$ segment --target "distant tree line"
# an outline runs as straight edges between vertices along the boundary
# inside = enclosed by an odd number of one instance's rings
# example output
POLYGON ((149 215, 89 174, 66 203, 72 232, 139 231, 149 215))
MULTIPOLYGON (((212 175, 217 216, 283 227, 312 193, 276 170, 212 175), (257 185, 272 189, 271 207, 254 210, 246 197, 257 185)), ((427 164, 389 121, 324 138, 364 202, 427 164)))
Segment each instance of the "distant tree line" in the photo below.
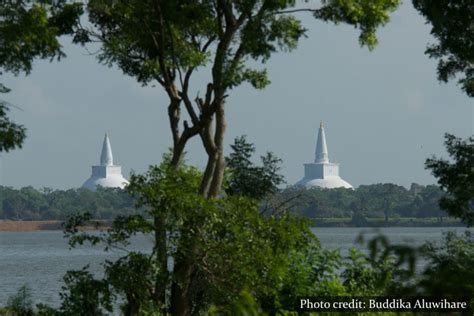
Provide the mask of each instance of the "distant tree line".
POLYGON ((384 218, 387 222, 389 218, 404 217, 416 217, 420 218, 433 217, 437 217, 441 218, 447 216, 447 213, 439 208, 439 200, 444 194, 442 190, 436 185, 431 185, 425 186, 413 183, 409 189, 402 186, 390 183, 381 184, 363 185, 354 190, 342 188, 332 189, 324 189, 316 188, 308 190, 295 187, 289 188, 281 192, 278 198, 280 201, 291 200, 290 208, 295 212, 310 218, 384 218))
MULTIPOLYGON (((436 185, 423 186, 413 183, 409 189, 395 184, 386 183, 384 184, 363 185, 354 190, 344 189, 319 189, 303 190, 292 186, 275 194, 275 198, 280 201, 291 199, 291 209, 297 213, 312 218, 346 218, 350 217, 379 218, 416 217, 420 218, 431 217, 443 217, 447 215, 445 211, 441 210, 438 203, 444 192, 436 185)), ((10 187, 0 186, 0 219, 9 220, 63 220, 76 212, 88 212, 96 219, 111 219, 118 215, 130 214, 134 212, 135 200, 122 189, 100 188, 95 192, 84 189, 54 190, 47 188, 38 190, 30 186, 19 189, 15 189, 10 187)), ((231 184, 232 188, 238 184, 231 184)))
POLYGON ((134 199, 127 194, 124 190, 109 188, 100 188, 95 192, 83 188, 64 190, 54 190, 49 188, 45 188, 38 190, 30 186, 19 189, 15 189, 10 187, 0 186, 0 219, 9 220, 66 220, 70 215, 80 212, 90 212, 95 219, 111 219, 118 215, 123 215, 135 212, 134 203, 134 199))

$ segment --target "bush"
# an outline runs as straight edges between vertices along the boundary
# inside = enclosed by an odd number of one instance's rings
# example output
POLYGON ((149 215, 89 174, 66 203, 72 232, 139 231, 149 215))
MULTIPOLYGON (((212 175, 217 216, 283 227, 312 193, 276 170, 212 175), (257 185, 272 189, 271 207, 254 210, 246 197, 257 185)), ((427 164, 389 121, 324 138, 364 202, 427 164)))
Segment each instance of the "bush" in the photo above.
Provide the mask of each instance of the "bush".
POLYGON ((7 302, 7 309, 11 311, 13 315, 18 316, 27 316, 34 315, 33 308, 33 304, 31 290, 27 285, 24 285, 18 289, 17 293, 10 297, 7 302))

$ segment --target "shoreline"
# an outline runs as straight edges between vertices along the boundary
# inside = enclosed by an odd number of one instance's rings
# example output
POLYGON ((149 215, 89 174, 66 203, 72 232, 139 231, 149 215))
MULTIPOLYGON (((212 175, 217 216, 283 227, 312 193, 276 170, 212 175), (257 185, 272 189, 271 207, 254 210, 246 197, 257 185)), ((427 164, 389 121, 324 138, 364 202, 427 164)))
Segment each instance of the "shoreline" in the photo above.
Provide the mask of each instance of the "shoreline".
POLYGON ((422 222, 407 222, 409 223, 392 222, 387 224, 383 222, 370 222, 358 225, 353 223, 340 221, 341 222, 315 222, 311 223, 310 227, 326 227, 349 228, 373 228, 396 227, 411 227, 415 228, 430 227, 468 227, 460 222, 442 222, 438 223, 422 222))
POLYGON ((64 221, 60 220, 24 221, 0 220, 0 232, 22 232, 35 231, 56 230, 62 230, 64 221))
POLYGON ((310 219, 312 227, 362 227, 371 228, 394 227, 467 227, 460 220, 453 218, 444 218, 442 221, 435 217, 427 218, 402 217, 398 218, 392 218, 387 222, 382 218, 364 218, 355 222, 350 218, 314 218, 310 219))
MULTIPOLYGON (((18 220, 20 221, 4 220, 0 220, 0 232, 21 232, 44 231, 61 231, 64 229, 64 225, 65 221, 61 220, 48 220, 28 221, 18 220)), ((105 220, 92 220, 89 224, 85 226, 81 226, 81 230, 96 230, 97 228, 94 223, 98 224, 100 228, 109 227, 111 226, 111 221, 105 220)))
MULTIPOLYGON (((313 221, 310 226, 313 227, 335 227, 344 228, 359 227, 363 228, 384 227, 466 227, 461 223, 456 221, 434 222, 420 220, 418 221, 408 221, 403 222, 397 221, 390 222, 386 226, 384 222, 378 221, 369 221, 361 225, 355 225, 347 220, 329 221, 319 220, 313 221)), ((18 220, 20 221, 4 220, 0 220, 0 232, 21 232, 44 231, 52 231, 63 230, 64 220, 48 220, 28 221, 18 220)), ((99 220, 100 226, 110 227, 111 223, 111 220, 99 220)), ((82 228, 88 230, 92 230, 97 229, 92 224, 82 228)))

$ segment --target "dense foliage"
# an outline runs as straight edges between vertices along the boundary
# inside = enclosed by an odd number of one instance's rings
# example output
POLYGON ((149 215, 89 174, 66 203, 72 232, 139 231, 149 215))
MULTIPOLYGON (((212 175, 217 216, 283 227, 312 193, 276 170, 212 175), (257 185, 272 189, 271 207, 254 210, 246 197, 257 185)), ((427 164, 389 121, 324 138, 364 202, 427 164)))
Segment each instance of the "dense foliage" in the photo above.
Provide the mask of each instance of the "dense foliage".
MULTIPOLYGON (((11 313, 11 314, 16 315, 27 316, 34 315, 33 303, 32 296, 30 288, 24 285, 18 289, 17 293, 9 298, 6 306, 11 313)), ((0 309, 0 314, 3 315, 3 314, 0 309)))
POLYGON ((436 177, 441 188, 450 194, 442 197, 440 201, 440 206, 447 211, 450 215, 461 218, 468 225, 474 225, 474 137, 472 136, 466 140, 461 139, 449 134, 445 134, 445 143, 448 153, 452 160, 450 161, 434 157, 427 159, 425 164, 426 168, 432 170, 432 174, 436 177))
POLYGON ((474 271, 472 268, 474 265, 474 237, 470 231, 466 231, 463 235, 457 235, 453 233, 448 233, 442 244, 430 243, 426 244, 420 249, 421 255, 427 259, 429 263, 419 278, 419 284, 416 289, 418 293, 434 296, 448 296, 452 297, 461 296, 469 297, 474 301, 474 271))
POLYGON ((292 187, 282 191, 276 198, 280 200, 284 200, 293 198, 291 202, 291 209, 295 212, 311 218, 353 218, 359 216, 367 218, 382 218, 417 217, 421 218, 430 217, 443 217, 447 215, 438 205, 439 200, 444 194, 442 190, 437 186, 433 185, 424 186, 413 183, 409 190, 402 186, 389 183, 384 184, 362 185, 354 190, 341 188, 335 189, 324 189, 316 188, 308 190, 292 187))
POLYGON ((415 7, 431 26, 431 33, 437 42, 428 46, 425 52, 430 58, 438 59, 438 79, 444 82, 449 80, 456 79, 468 96, 474 97, 474 30, 473 26, 474 16, 474 3, 470 0, 412 0, 415 7))
MULTIPOLYGON (((18 147, 21 148, 22 143, 26 136, 26 131, 25 127, 14 122, 8 117, 7 112, 10 110, 8 104, 4 101, 0 100, 0 152, 7 152, 18 147)), ((6 93, 11 90, 0 84, 0 93, 6 93)))
POLYGON ((0 219, 9 220, 65 220, 69 216, 77 212, 89 212, 96 219, 110 219, 118 215, 128 214, 134 211, 134 199, 129 196, 125 191, 118 189, 110 189, 100 188, 95 192, 85 189, 55 190, 44 188, 46 189, 37 190, 32 187, 25 187, 17 190, 12 188, 0 186, 0 219))
POLYGON ((122 312, 126 315, 135 315, 152 311, 159 312, 174 311, 184 298, 169 296, 172 286, 182 278, 191 277, 192 283, 189 294, 191 313, 196 314, 210 308, 225 309, 244 289, 270 310, 280 305, 283 280, 291 281, 288 274, 295 258, 306 258, 305 254, 299 254, 300 250, 305 251, 308 245, 317 246, 315 238, 304 221, 287 214, 276 216, 261 216, 257 200, 242 196, 229 194, 218 199, 207 199, 195 194, 199 188, 200 173, 196 168, 183 166, 176 169, 164 164, 158 167, 151 167, 146 174, 133 176, 126 190, 136 198, 138 205, 144 209, 151 221, 138 214, 118 217, 114 220, 112 227, 103 233, 88 235, 77 228, 90 218, 87 214, 74 217, 66 228, 72 246, 78 243, 104 244, 106 249, 127 247, 130 238, 137 234, 149 235, 155 242, 150 252, 142 253, 131 251, 115 262, 106 262, 104 280, 97 280, 85 271, 70 272, 64 294, 65 302, 60 308, 66 315, 79 306, 89 306, 91 301, 99 305, 103 311, 110 311, 110 300, 117 297, 123 301, 122 312), (195 269, 192 276, 183 275, 179 265, 181 256, 192 258, 195 269), (167 260, 171 256, 174 260, 174 268, 169 271, 167 260), (93 297, 87 295, 80 289, 98 295, 93 297), (161 234, 165 234, 166 243, 162 242, 161 234), (166 228, 157 224, 166 222, 166 228), (97 298, 108 298, 107 302, 97 298))
MULTIPOLYGON (((32 69, 33 61, 38 58, 51 60, 65 56, 61 48, 58 37, 65 34, 71 34, 73 25, 78 21, 78 16, 83 12, 80 4, 68 4, 65 0, 55 1, 46 1, 2 1, 0 7, 0 77, 5 71, 17 75, 22 72, 28 74, 32 69)), ((11 105, 0 99, 0 152, 7 152, 21 146, 26 134, 26 130, 23 126, 11 121, 7 114, 11 105)), ((0 82, 0 94, 9 93, 9 89, 0 82)))
MULTIPOLYGON (((448 214, 439 208, 438 201, 445 195, 438 186, 432 185, 425 186, 414 184, 409 189, 393 184, 362 185, 355 190, 339 189, 322 189, 302 190, 295 188, 290 188, 275 193, 262 204, 261 208, 269 208, 276 204, 290 208, 294 213, 311 218, 352 218, 360 215, 366 218, 383 218, 387 215, 390 219, 404 217, 444 217, 448 214), (392 195, 387 194, 387 188, 393 188, 392 195), (267 200, 272 203, 268 207, 267 200)), ((31 187, 16 189, 0 186, 0 219, 7 220, 63 220, 76 212, 89 212, 94 219, 111 219, 118 215, 131 214, 134 210, 135 199, 129 196, 124 190, 100 188, 95 193, 85 189, 56 190, 46 189, 37 190, 31 187)), ((236 179, 229 182, 226 193, 249 191, 250 196, 260 196, 263 189, 268 187, 270 183, 263 183, 262 187, 242 185, 241 180, 236 179)), ((256 167, 255 173, 265 172, 263 167, 256 167)), ((253 177, 246 173, 237 173, 239 177, 253 177)), ((263 176, 261 180, 269 179, 263 176)))
POLYGON ((263 199, 269 194, 278 193, 278 186, 284 183, 283 177, 279 174, 281 159, 277 158, 273 153, 267 151, 266 155, 261 157, 262 162, 262 166, 256 166, 251 162, 251 158, 255 151, 255 146, 247 141, 245 135, 235 139, 231 147, 232 151, 226 159, 226 166, 230 174, 225 192, 232 195, 242 195, 259 200, 263 199))

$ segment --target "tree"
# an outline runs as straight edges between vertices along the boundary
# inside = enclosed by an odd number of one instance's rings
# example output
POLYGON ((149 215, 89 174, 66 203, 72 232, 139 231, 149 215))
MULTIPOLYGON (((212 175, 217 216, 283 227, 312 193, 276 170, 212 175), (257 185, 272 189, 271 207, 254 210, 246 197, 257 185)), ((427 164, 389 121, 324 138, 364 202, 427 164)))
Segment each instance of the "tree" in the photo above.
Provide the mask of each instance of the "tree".
POLYGON ((20 189, 16 189, 0 186, 0 219, 35 220, 67 219, 73 212, 90 212, 94 219, 111 219, 118 215, 123 215, 140 212, 134 208, 134 199, 130 197, 126 191, 118 188, 99 188, 95 193, 83 188, 75 189, 70 189, 65 191, 48 189, 37 190, 32 187, 25 187, 20 189))
MULTIPOLYGON (((387 266, 390 274, 389 285, 381 294, 392 296, 405 296, 446 297, 467 299, 468 306, 474 304, 474 273, 472 269, 474 262, 474 239, 470 231, 466 231, 459 235, 455 232, 449 232, 445 233, 441 242, 427 242, 418 247, 399 244, 391 244, 385 236, 379 235, 368 242, 370 253, 369 257, 371 261, 378 257, 391 259, 392 264, 387 266)), ((356 265, 356 268, 361 269, 362 265, 356 265)), ((362 287, 370 282, 361 283, 362 287)), ((381 276, 379 271, 376 276, 381 276)))
POLYGON ((101 280, 94 279, 84 270, 68 273, 68 283, 63 296, 68 302, 62 305, 65 313, 79 313, 83 304, 92 304, 90 310, 108 310, 111 298, 116 296, 123 301, 122 310, 125 315, 145 314, 149 312, 176 313, 183 301, 166 295, 174 285, 189 278, 192 282, 189 288, 189 309, 186 313, 198 314, 207 311, 213 304, 218 310, 232 305, 242 291, 247 291, 268 311, 276 310, 283 298, 286 288, 295 282, 288 274, 298 272, 293 268, 295 258, 307 258, 300 253, 317 246, 315 237, 309 229, 304 220, 295 218, 288 214, 280 214, 276 216, 261 216, 258 200, 238 195, 228 195, 224 197, 209 199, 198 195, 201 175, 198 169, 182 165, 177 169, 165 163, 151 168, 146 174, 132 176, 127 190, 136 197, 139 206, 143 207, 152 221, 139 214, 116 217, 111 228, 104 232, 90 235, 79 230, 79 226, 91 218, 87 215, 73 217, 66 228, 72 246, 86 242, 94 244, 104 243, 106 249, 121 249, 126 250, 132 236, 142 234, 156 239, 150 252, 139 253, 131 251, 116 261, 105 263, 105 277, 101 280), (180 269, 168 269, 167 260, 171 256, 175 261, 192 260, 192 276, 183 275, 180 269), (161 242, 163 232, 167 242, 161 242), (167 227, 156 225, 165 222, 167 227))
POLYGON ((429 46, 425 52, 430 58, 438 59, 438 80, 445 82, 455 78, 459 73, 463 76, 457 81, 469 97, 474 97, 474 29, 472 25, 474 18, 474 4, 469 0, 439 0, 435 1, 425 0, 413 0, 414 6, 432 27, 431 34, 437 39, 438 43, 429 46))
MULTIPOLYGON (((254 69, 248 61, 253 60, 264 63, 277 51, 289 51, 295 48, 300 38, 304 36, 305 30, 296 14, 306 12, 323 21, 349 24, 361 30, 360 43, 373 48, 376 43, 375 31, 377 27, 385 24, 389 19, 389 13, 397 7, 399 0, 379 0, 323 1, 320 8, 296 7, 297 1, 263 0, 242 1, 214 0, 194 1, 130 0, 124 1, 92 0, 87 3, 88 18, 93 27, 77 26, 74 41, 78 43, 101 42, 99 61, 110 66, 115 64, 126 74, 136 78, 142 84, 158 83, 166 92, 169 100, 168 114, 173 143, 171 165, 177 168, 186 144, 192 137, 200 136, 207 158, 207 165, 201 177, 198 194, 206 198, 218 197, 224 180, 224 138, 226 127, 225 104, 229 91, 246 82, 259 89, 270 83, 264 68, 254 69), (210 71, 210 80, 200 88, 204 92, 193 100, 192 93, 198 92, 199 88, 191 86, 192 75, 198 70, 207 67, 210 71), (182 121, 181 112, 183 108, 190 119, 182 121)), ((189 289, 191 281, 186 277, 172 288, 172 297, 181 302, 176 314, 189 314, 189 289)), ((183 276, 193 276, 192 259, 183 257, 183 261, 177 260, 174 269, 181 270, 183 276)), ((193 247, 189 247, 189 255, 193 256, 193 247)), ((168 223, 156 223, 165 228, 168 223)), ((160 243, 166 242, 162 235, 160 243)))
MULTIPOLYGON (((6 102, 0 100, 0 152, 7 152, 18 147, 22 148, 20 147, 23 141, 26 136, 26 129, 21 125, 19 125, 13 122, 8 118, 7 113, 9 109, 6 102)), ((6 93, 11 90, 0 84, 0 93, 6 93)))
POLYGON ((26 209, 26 204, 27 204, 23 196, 19 193, 12 195, 9 199, 3 200, 2 207, 3 211, 3 215, 5 219, 10 219, 17 220, 22 219, 22 215, 24 214, 20 213, 25 209, 26 209))
POLYGON ((383 202, 383 208, 385 224, 388 225, 389 217, 394 208, 397 204, 400 205, 404 201, 407 192, 406 189, 400 186, 394 184, 388 183, 387 184, 383 184, 382 188, 383 202))
MULTIPOLYGON (((420 198, 422 203, 418 205, 417 216, 424 217, 430 217, 437 216, 441 222, 443 216, 447 216, 446 212, 440 208, 439 203, 440 199, 442 198, 444 194, 443 190, 441 190, 439 186, 435 185, 428 185, 422 189, 418 197, 420 198)), ((415 209, 417 207, 414 205, 415 209)), ((416 201, 419 202, 419 200, 416 201)))
POLYGON ((22 285, 18 290, 16 294, 8 298, 7 304, 7 308, 10 309, 13 315, 31 316, 34 315, 33 308, 33 303, 31 289, 26 285, 22 285))
POLYGON ((65 284, 62 288, 63 292, 60 293, 62 301, 60 308, 61 313, 46 313, 46 315, 53 315, 57 314, 62 315, 78 315, 82 316, 91 315, 97 316, 106 315, 106 312, 112 312, 113 308, 111 303, 112 299, 108 284, 106 282, 95 280, 92 274, 86 268, 76 271, 68 271, 63 279, 65 284))
MULTIPOLYGON (((55 58, 59 59, 65 56, 58 41, 58 37, 72 32, 72 26, 77 23, 78 16, 82 13, 81 5, 77 4, 66 4, 65 0, 58 1, 4 1, 0 7, 0 75, 8 71, 16 75, 22 72, 29 74, 32 69, 32 61, 37 58, 53 60, 55 58)), ((7 152, 21 146, 26 134, 24 126, 12 122, 7 115, 9 104, 4 101, 0 101, 0 152, 7 152)), ((9 93, 9 89, 0 82, 0 93, 9 93)))
POLYGON ((284 182, 283 178, 279 173, 281 160, 276 157, 273 153, 267 151, 266 155, 261 157, 263 166, 256 166, 249 160, 255 151, 255 145, 248 143, 244 135, 235 139, 231 146, 232 152, 226 159, 226 164, 231 174, 225 191, 229 194, 245 196, 259 200, 265 198, 267 194, 276 193, 278 190, 278 186, 284 182))
POLYGON ((361 30, 360 43, 371 48, 376 44, 375 31, 377 27, 386 23, 389 18, 388 14, 397 7, 399 0, 366 1, 362 0, 342 1, 324 1, 320 8, 298 7, 296 1, 240 1, 210 0, 197 2, 175 1, 116 1, 94 0, 87 3, 88 17, 94 28, 78 27, 74 41, 80 43, 98 41, 102 43, 98 56, 100 61, 106 64, 119 66, 125 74, 135 77, 142 85, 157 82, 166 92, 169 98, 168 112, 173 142, 172 164, 176 166, 189 139, 199 135, 209 159, 201 182, 200 193, 204 196, 217 196, 221 188, 224 170, 223 140, 226 127, 225 104, 229 91, 247 81, 256 88, 264 88, 269 82, 265 69, 255 69, 247 62, 252 59, 264 63, 277 51, 288 51, 296 48, 299 39, 305 35, 305 29, 295 14, 307 12, 324 21, 349 24, 361 30), (196 70, 205 67, 211 70, 209 82, 202 87, 191 87, 191 79, 196 70), (190 117, 190 122, 184 121, 181 128, 181 112, 183 108, 190 117), (203 97, 197 96, 193 103, 191 93, 196 91, 203 89, 203 97))
POLYGON ((474 225, 474 137, 469 137, 466 141, 449 134, 445 134, 445 145, 449 155, 454 160, 452 162, 434 157, 426 160, 425 165, 426 169, 431 169, 432 173, 438 180, 438 184, 447 193, 439 201, 440 207, 445 210, 451 215, 459 218, 468 225, 474 225))
POLYGON ((425 260, 429 262, 423 272, 417 286, 418 291, 425 295, 436 297, 453 297, 457 296, 462 297, 471 298, 471 307, 474 294, 474 272, 471 267, 474 265, 474 237, 467 229, 462 236, 452 232, 447 232, 442 244, 430 243, 426 243, 421 249, 421 254, 425 260))

